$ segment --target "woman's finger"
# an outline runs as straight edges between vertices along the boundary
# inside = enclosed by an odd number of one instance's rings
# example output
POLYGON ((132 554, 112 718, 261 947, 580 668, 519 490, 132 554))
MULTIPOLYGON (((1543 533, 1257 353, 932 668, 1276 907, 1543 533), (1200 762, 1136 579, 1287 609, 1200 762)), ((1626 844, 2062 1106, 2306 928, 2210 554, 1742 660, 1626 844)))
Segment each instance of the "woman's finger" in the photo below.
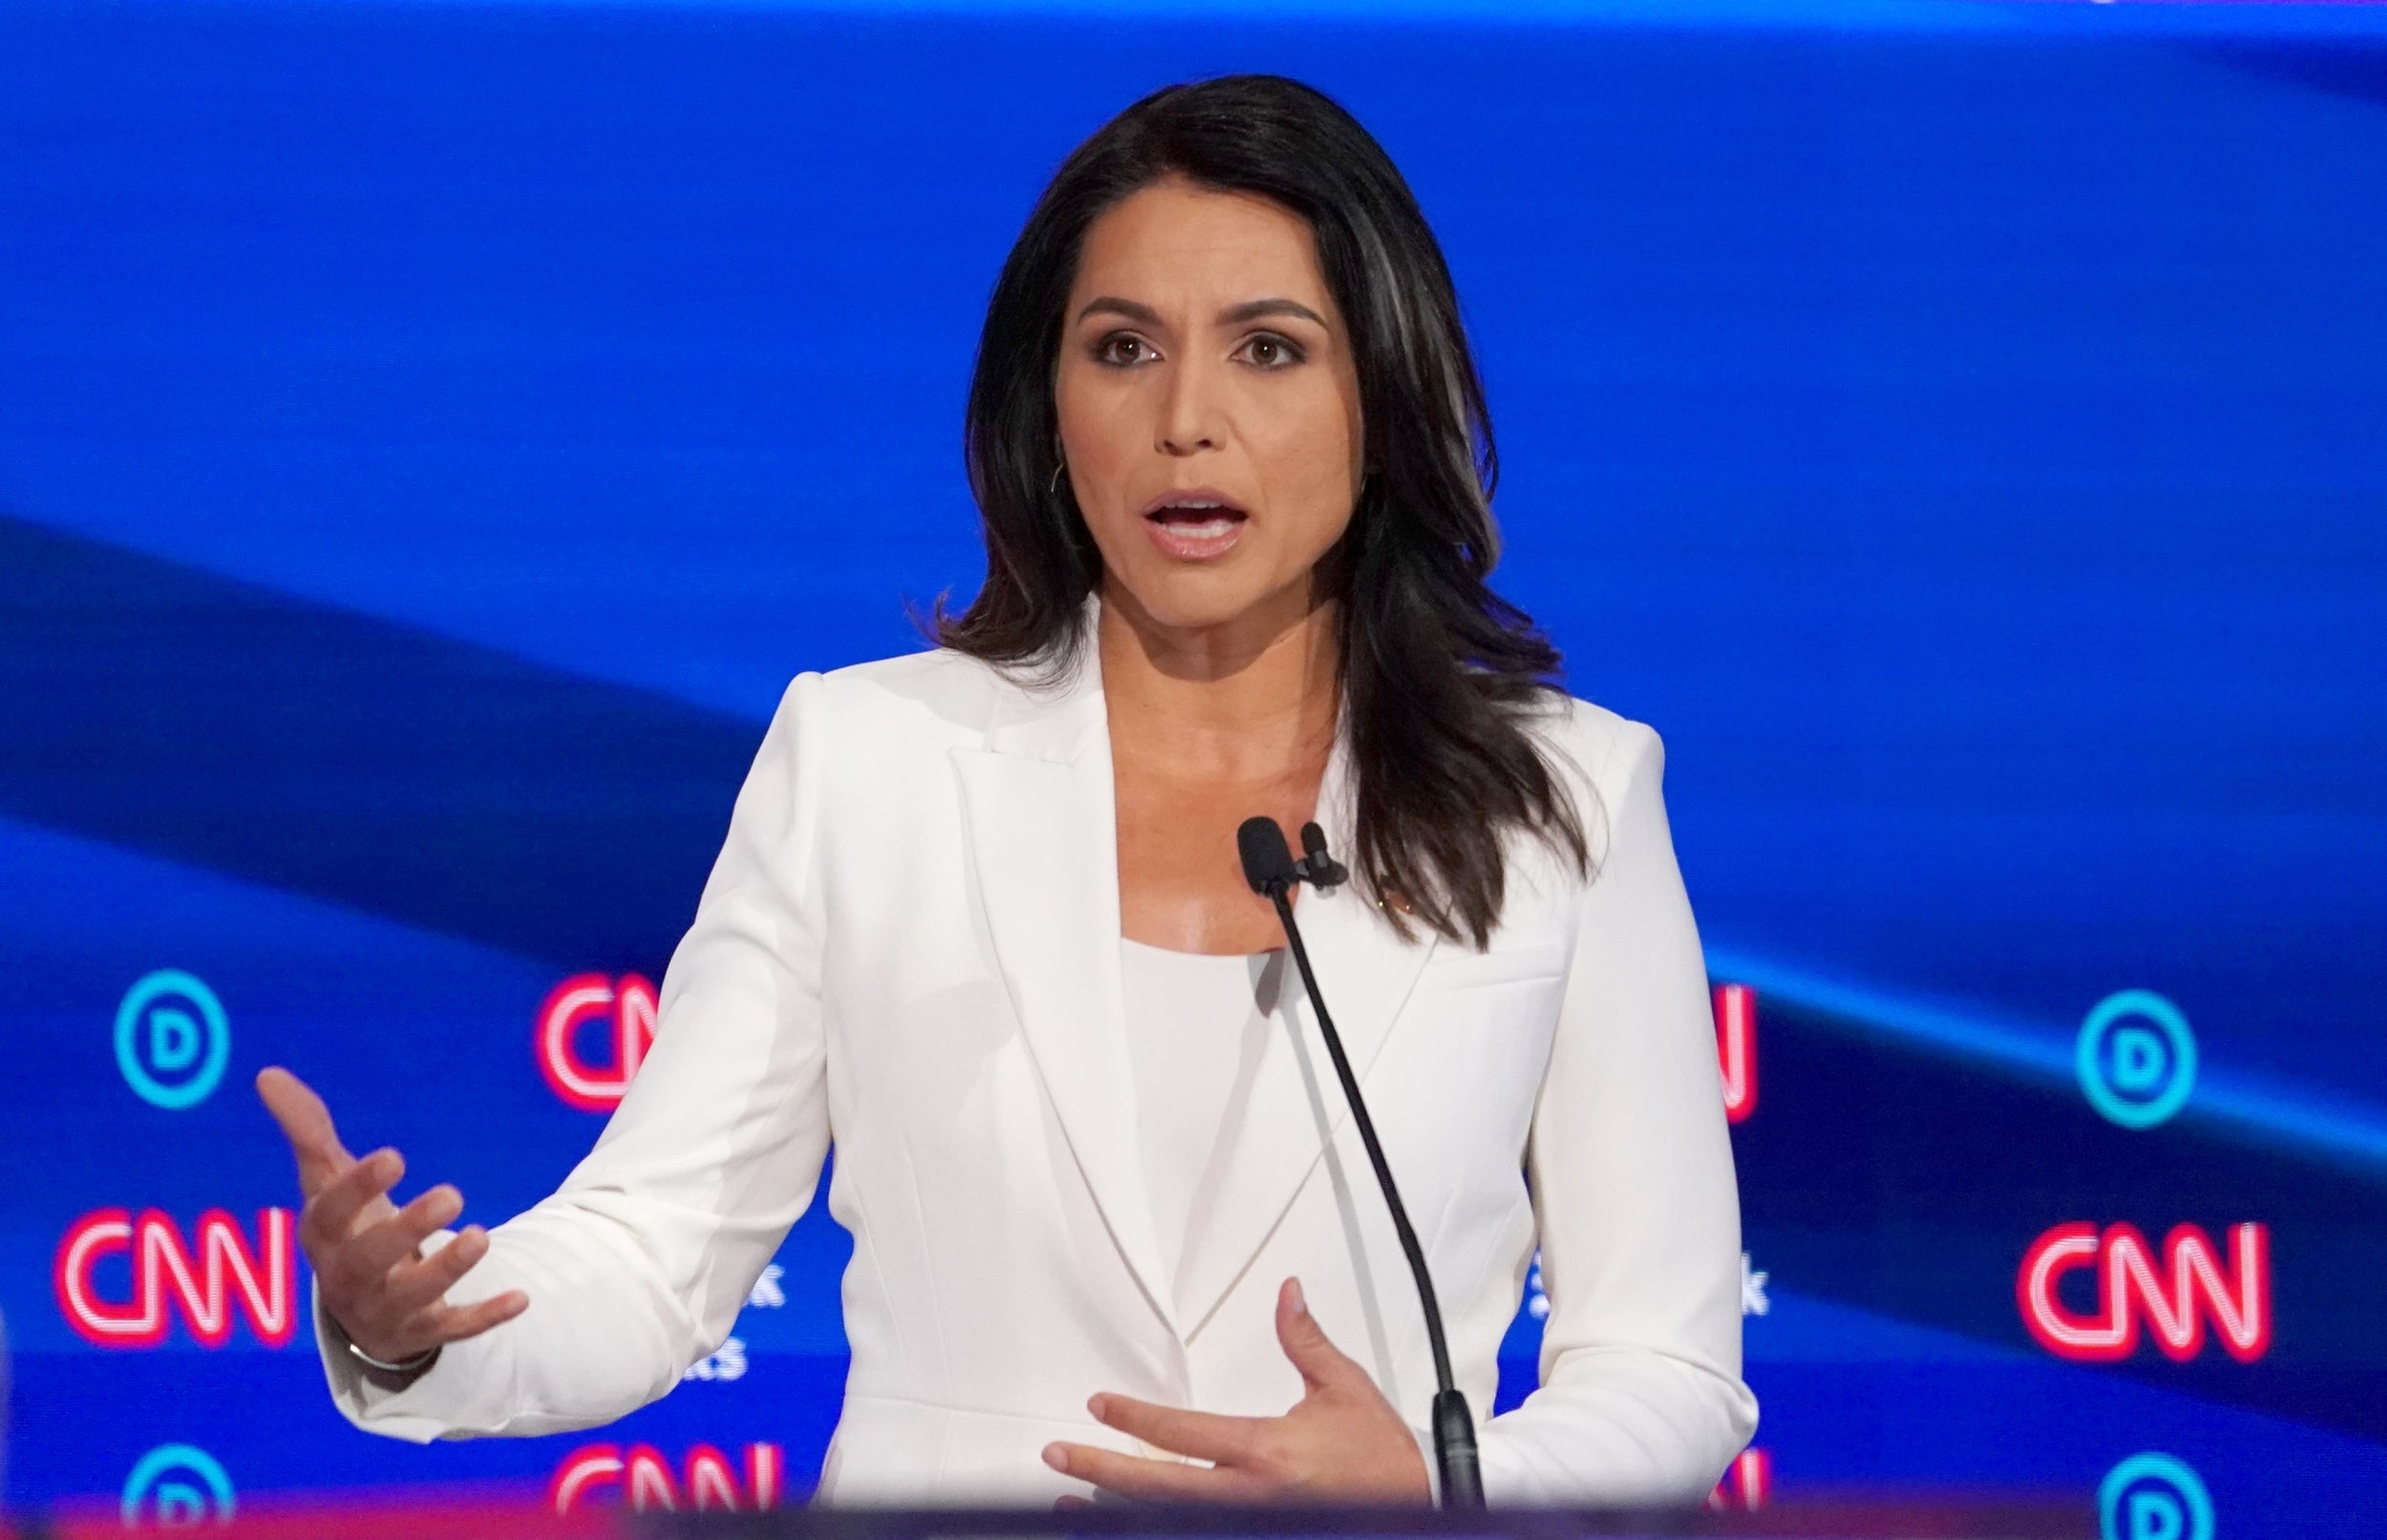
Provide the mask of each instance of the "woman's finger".
POLYGON ((511 1290, 491 1298, 461 1307, 436 1307, 424 1318, 429 1337, 427 1345, 448 1343, 472 1338, 522 1314, 529 1304, 529 1297, 520 1290, 511 1290))
POLYGON ((1281 1285, 1276 1312, 1276 1327, 1281 1347, 1310 1391, 1338 1389, 1349 1386, 1355 1377, 1374 1387, 1363 1369, 1335 1346, 1306 1306, 1298 1279, 1289 1278, 1281 1285))
POLYGON ((363 1336, 344 1319, 341 1323, 352 1341, 384 1361, 403 1361, 447 1344, 472 1338, 521 1314, 527 1308, 528 1297, 518 1289, 465 1307, 448 1307, 434 1302, 430 1308, 397 1319, 398 1324, 373 1329, 363 1336))
POLYGON ((1043 1455, 1051 1468, 1120 1496, 1151 1502, 1215 1502, 1247 1500, 1262 1495, 1248 1475, 1227 1468, 1159 1461, 1071 1443, 1057 1443, 1047 1445, 1043 1455))
POLYGON ((353 1159, 339 1139, 327 1106, 317 1094, 299 1078, 278 1065, 262 1069, 254 1081, 262 1102, 280 1126, 292 1150, 298 1168, 303 1197, 310 1198, 353 1165, 353 1159))
POLYGON ((448 1291, 486 1255, 488 1248, 487 1234, 476 1226, 468 1228, 448 1244, 416 1262, 402 1262, 386 1285, 387 1299, 402 1319, 440 1304, 448 1291))
POLYGON ((355 1163, 306 1201, 301 1216, 301 1238, 312 1257, 338 1248, 355 1233, 360 1218, 384 1216, 373 1206, 395 1213, 385 1194, 404 1173, 404 1161, 395 1150, 383 1149, 355 1163))
POLYGON ((353 1270, 353 1276, 364 1281, 384 1279, 395 1266, 418 1255, 423 1242, 461 1213, 464 1200, 456 1188, 444 1184, 429 1190, 388 1217, 369 1225, 351 1235, 343 1249, 342 1267, 353 1270))
POLYGON ((1220 1464, 1245 1464, 1253 1457, 1257 1420, 1168 1407, 1121 1395, 1102 1394, 1090 1399, 1088 1408, 1097 1421, 1149 1444, 1174 1453, 1220 1464))

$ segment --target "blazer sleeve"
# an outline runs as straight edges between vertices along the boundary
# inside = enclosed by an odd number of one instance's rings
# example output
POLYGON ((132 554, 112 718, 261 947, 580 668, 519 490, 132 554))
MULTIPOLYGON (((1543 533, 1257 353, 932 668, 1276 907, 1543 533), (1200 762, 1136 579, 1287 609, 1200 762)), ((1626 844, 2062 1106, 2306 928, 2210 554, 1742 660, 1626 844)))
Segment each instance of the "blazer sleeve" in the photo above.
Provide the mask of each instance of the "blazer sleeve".
POLYGON ((1739 1208, 1701 950, 1674 854, 1660 791, 1663 748, 1652 729, 1630 722, 1612 743, 1597 777, 1609 837, 1584 901, 1553 1050, 1529 1141, 1528 1161, 1548 1300, 1538 1390, 1484 1427, 1480 1450, 1489 1502, 1651 1504, 1701 1501, 1754 1433, 1759 1408, 1742 1377, 1739 1208))
POLYGON ((489 1253, 448 1295, 458 1305, 519 1287, 530 1300, 522 1315, 475 1338, 447 1345, 430 1372, 400 1392, 382 1390, 364 1380, 316 1300, 317 1334, 335 1403, 361 1428, 416 1442, 485 1435, 535 1435, 606 1423, 665 1394, 688 1365, 720 1346, 771 1255, 812 1199, 830 1142, 820 989, 822 928, 813 865, 821 791, 821 677, 807 673, 790 685, 736 800, 724 846, 664 978, 654 1044, 594 1148, 552 1196, 492 1231, 489 1253))

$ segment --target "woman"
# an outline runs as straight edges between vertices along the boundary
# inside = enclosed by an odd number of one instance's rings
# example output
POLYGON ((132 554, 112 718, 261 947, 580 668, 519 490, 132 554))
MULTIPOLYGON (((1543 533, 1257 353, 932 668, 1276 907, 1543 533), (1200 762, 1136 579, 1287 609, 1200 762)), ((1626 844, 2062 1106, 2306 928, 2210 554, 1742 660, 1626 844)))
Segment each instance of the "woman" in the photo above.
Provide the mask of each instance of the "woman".
POLYGON ((395 1151, 351 1160, 313 1094, 279 1069, 260 1079, 299 1156, 323 1349, 340 1406, 362 1426, 406 1438, 552 1431, 603 1423, 663 1394, 721 1340, 837 1144, 828 1203, 856 1242, 842 1292, 853 1370, 820 1491, 830 1501, 1009 1502, 1078 1497, 1429 1499, 1434 1480, 1424 1429, 1434 1382, 1412 1285, 1299 990, 1285 987, 1278 919, 1241 878, 1234 831, 1253 813, 1322 826, 1355 879, 1299 897, 1299 921, 1435 1273, 1462 1389, 1481 1413, 1537 1241, 1550 1302, 1539 1389, 1480 1435, 1491 1502, 1696 1500, 1747 1441, 1756 1404, 1739 1376, 1738 1214, 1697 938, 1669 845, 1654 733, 1547 686, 1556 654, 1485 581, 1494 557, 1489 432, 1446 267, 1409 192, 1377 143, 1333 102, 1284 78, 1242 75, 1155 93, 1079 147, 1037 205, 992 295, 968 409, 967 467, 984 520, 989 576, 965 613, 938 616, 936 651, 794 680, 765 738, 692 925, 665 975, 656 1044, 596 1149, 555 1195, 493 1232, 445 1233, 462 1199, 444 1186, 394 1209, 395 1151))

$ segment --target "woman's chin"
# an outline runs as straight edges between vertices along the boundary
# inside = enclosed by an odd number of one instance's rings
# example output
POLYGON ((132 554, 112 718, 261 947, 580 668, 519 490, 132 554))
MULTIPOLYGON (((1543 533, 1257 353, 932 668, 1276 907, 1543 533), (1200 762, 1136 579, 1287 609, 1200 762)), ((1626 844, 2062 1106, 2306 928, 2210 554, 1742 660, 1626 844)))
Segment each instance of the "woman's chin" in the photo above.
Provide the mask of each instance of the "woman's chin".
POLYGON ((1137 572, 1112 578, 1113 585, 1124 588, 1132 618, 1141 625, 1172 632, 1218 631, 1258 626, 1273 629, 1299 621, 1308 611, 1306 581, 1286 585, 1272 584, 1248 572, 1238 574, 1210 568, 1191 571, 1137 572))

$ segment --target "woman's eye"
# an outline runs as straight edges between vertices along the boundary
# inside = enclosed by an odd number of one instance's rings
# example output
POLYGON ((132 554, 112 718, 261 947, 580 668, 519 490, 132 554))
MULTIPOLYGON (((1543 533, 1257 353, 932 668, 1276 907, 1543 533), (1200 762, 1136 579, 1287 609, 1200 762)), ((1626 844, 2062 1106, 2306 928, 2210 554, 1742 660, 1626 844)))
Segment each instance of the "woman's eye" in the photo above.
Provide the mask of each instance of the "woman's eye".
POLYGON ((1261 334, 1251 339, 1246 345, 1246 351, 1254 364, 1264 369, 1281 369, 1302 360, 1301 350, 1286 339, 1271 334, 1261 334))
POLYGON ((1134 364, 1150 356, 1151 348, 1140 339, 1130 334, 1115 333, 1102 339, 1095 347, 1095 355, 1098 362, 1123 367, 1134 364))

